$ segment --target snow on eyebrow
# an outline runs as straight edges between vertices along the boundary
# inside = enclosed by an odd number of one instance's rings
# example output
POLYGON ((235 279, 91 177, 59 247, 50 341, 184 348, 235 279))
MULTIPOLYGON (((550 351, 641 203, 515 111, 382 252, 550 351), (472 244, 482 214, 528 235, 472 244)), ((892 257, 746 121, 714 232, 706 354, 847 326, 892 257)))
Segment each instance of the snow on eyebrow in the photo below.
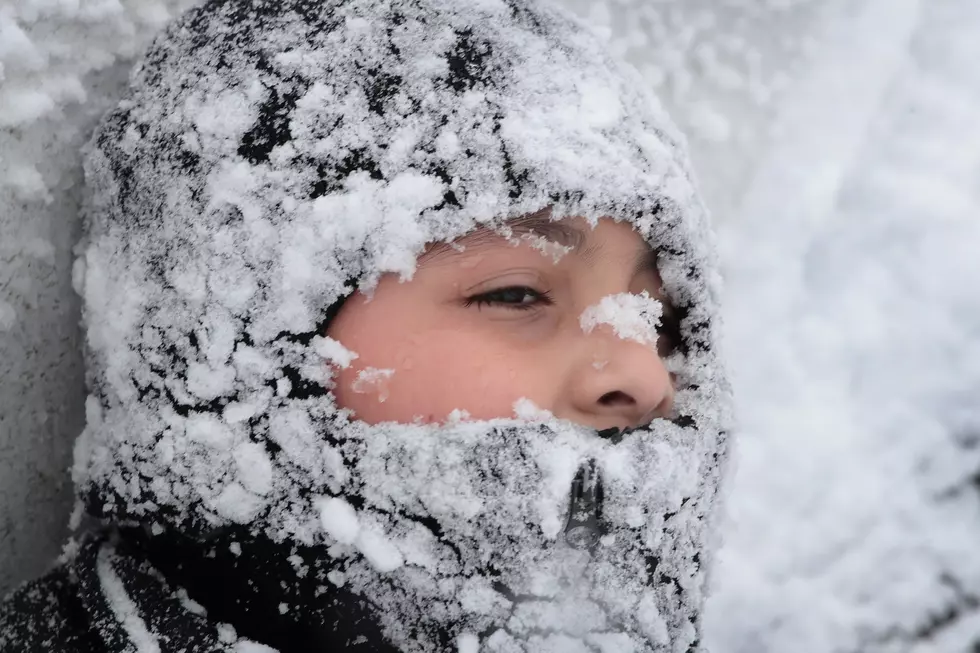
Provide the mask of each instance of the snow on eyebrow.
POLYGON ((663 313, 663 304, 658 300, 651 297, 646 290, 639 294, 621 293, 606 296, 597 304, 586 309, 580 317, 580 326, 586 334, 591 333, 598 325, 605 324, 611 326, 619 338, 636 341, 638 343, 655 347, 657 343, 657 328, 660 324, 663 313))
POLYGON ((557 264, 564 256, 575 250, 573 246, 560 244, 560 243, 534 233, 529 233, 521 236, 517 243, 525 242, 544 256, 549 257, 557 264))
POLYGON ((507 221, 500 225, 477 228, 460 237, 448 242, 432 243, 419 258, 420 265, 435 260, 444 255, 461 254, 471 247, 478 247, 502 238, 513 245, 526 242, 546 256, 550 256, 557 262, 563 256, 584 246, 587 236, 583 230, 565 221, 551 218, 551 210, 544 210, 536 213, 507 221))

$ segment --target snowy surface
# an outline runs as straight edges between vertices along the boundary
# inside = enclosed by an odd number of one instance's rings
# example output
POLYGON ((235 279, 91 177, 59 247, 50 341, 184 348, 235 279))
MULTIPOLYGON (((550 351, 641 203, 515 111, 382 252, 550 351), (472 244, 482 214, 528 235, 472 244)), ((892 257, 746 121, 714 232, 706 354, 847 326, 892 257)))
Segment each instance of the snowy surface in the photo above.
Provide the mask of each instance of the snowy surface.
MULTIPOLYGON (((644 71, 691 135, 699 172, 722 231, 728 278, 729 350, 734 356, 743 425, 738 474, 732 486, 730 526, 715 575, 717 591, 708 614, 710 642, 717 653, 852 652, 967 653, 980 641, 980 407, 980 293, 975 292, 980 246, 980 71, 976 68, 980 7, 974 0, 861 0, 842 10, 835 2, 705 2, 589 3, 595 24, 611 24, 625 52, 650 64, 644 71), (736 61, 736 75, 716 64, 736 61)), ((131 56, 182 2, 151 0, 62 2, 13 0, 0 4, 0 454, 0 591, 40 572, 57 553, 71 504, 67 481, 71 440, 81 428, 84 413, 76 300, 69 286, 80 173, 77 151, 96 117, 117 94, 131 56)), ((235 460, 264 470, 263 461, 243 450, 235 460)))
POLYGON ((0 552, 0 593, 22 579, 40 574, 60 552, 71 504, 71 484, 66 473, 71 464, 72 441, 84 424, 84 391, 78 323, 79 302, 71 287, 72 249, 80 234, 77 216, 81 175, 79 148, 89 138, 94 122, 119 94, 134 55, 184 1, 94 0, 67 2, 0 0, 0 552))
POLYGON ((980 6, 971 0, 905 1, 867 2, 834 31, 782 111, 783 140, 770 150, 737 218, 722 227, 730 293, 729 326, 743 421, 738 471, 731 500, 731 523, 709 615, 715 650, 747 653, 793 651, 958 653, 977 650, 980 640, 980 392, 980 220, 980 73, 974 63, 980 58, 980 6))

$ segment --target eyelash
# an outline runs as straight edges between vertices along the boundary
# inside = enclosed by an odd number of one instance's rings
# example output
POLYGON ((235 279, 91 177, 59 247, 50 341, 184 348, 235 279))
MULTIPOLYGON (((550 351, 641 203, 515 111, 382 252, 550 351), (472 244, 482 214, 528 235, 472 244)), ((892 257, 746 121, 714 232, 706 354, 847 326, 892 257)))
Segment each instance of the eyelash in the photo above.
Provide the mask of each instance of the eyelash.
POLYGON ((549 292, 542 292, 526 286, 511 286, 498 289, 470 297, 465 300, 465 307, 476 305, 478 309, 482 306, 500 306, 510 310, 526 311, 537 308, 541 305, 549 306, 554 303, 549 292), (501 299, 505 294, 511 292, 521 292, 521 298, 532 296, 535 300, 529 303, 508 301, 501 299))

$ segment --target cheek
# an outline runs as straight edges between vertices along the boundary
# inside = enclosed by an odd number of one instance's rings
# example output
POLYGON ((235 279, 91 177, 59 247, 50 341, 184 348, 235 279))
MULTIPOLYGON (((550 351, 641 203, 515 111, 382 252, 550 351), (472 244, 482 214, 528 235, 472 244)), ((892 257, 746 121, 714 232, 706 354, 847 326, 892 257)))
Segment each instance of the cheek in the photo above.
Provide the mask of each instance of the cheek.
POLYGON ((336 386, 334 393, 340 406, 353 410, 357 418, 372 424, 385 421, 408 423, 419 417, 424 421, 442 421, 455 409, 465 410, 475 419, 488 419, 513 416, 513 401, 524 396, 540 403, 545 391, 536 371, 542 369, 529 355, 515 356, 513 350, 496 345, 483 334, 445 328, 413 334, 397 333, 377 333, 371 338, 358 338, 366 343, 384 343, 358 352, 361 356, 349 368, 335 373, 336 386), (395 370, 384 383, 368 384, 358 381, 359 372, 370 367, 395 370))

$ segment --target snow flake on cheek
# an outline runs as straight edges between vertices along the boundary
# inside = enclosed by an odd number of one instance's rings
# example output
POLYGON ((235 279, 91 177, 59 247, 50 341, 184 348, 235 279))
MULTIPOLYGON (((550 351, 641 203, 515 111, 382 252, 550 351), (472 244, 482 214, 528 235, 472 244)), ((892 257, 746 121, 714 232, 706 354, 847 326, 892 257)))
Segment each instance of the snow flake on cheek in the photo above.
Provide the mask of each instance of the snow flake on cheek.
POLYGON ((395 370, 391 369, 383 369, 368 367, 358 373, 357 377, 351 385, 351 389, 354 393, 361 394, 375 393, 379 403, 383 403, 388 399, 389 393, 389 381, 394 374, 395 370))

